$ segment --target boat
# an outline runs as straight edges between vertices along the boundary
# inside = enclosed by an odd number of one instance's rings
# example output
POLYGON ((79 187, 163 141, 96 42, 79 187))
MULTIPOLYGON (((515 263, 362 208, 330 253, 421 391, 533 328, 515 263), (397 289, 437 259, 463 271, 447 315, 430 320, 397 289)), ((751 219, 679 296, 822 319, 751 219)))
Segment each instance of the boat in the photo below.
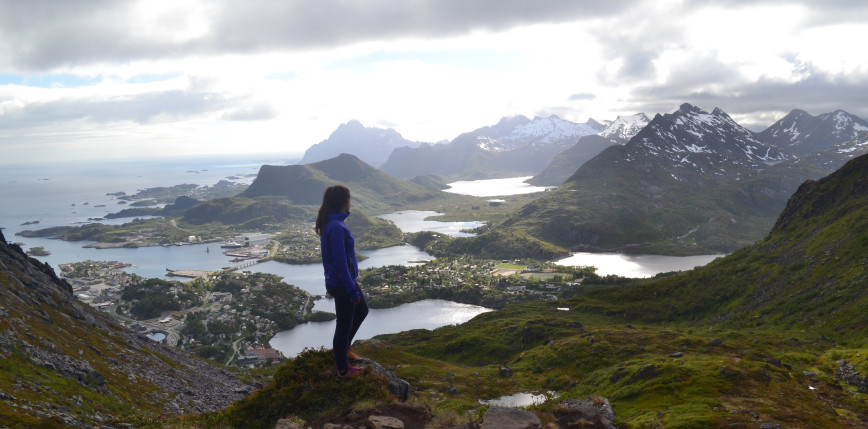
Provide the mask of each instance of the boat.
POLYGON ((244 245, 240 243, 231 240, 226 242, 222 245, 219 247, 224 248, 231 249, 244 247, 244 245))

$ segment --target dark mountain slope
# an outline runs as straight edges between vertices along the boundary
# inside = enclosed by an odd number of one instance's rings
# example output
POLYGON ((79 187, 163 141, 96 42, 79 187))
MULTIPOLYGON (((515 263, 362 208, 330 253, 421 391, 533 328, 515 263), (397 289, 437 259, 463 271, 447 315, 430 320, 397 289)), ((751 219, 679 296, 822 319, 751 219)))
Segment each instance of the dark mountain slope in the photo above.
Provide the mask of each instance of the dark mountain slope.
POLYGON ((671 114, 658 115, 625 146, 612 146, 587 162, 556 190, 521 208, 494 229, 521 231, 548 242, 571 249, 615 250, 675 254, 729 252, 754 241, 768 231, 791 192, 748 192, 742 185, 768 167, 767 163, 788 159, 787 155, 756 140, 751 132, 735 123, 728 115, 718 109, 710 114, 688 104, 671 114))
POLYGON ((868 273, 865 268, 868 264, 868 154, 849 162, 838 171, 820 180, 805 182, 791 198, 767 237, 758 243, 682 275, 630 289, 604 291, 590 296, 611 304, 611 311, 632 320, 662 321, 683 319, 725 322, 736 327, 773 326, 777 329, 804 329, 841 340, 868 338, 868 273))
POLYGON ((578 168, 607 148, 616 144, 616 143, 604 137, 596 135, 584 136, 575 144, 557 155, 542 172, 527 181, 528 183, 539 186, 558 186, 575 173, 578 168))
POLYGON ((276 196, 288 198, 293 204, 319 206, 322 200, 322 194, 326 187, 340 183, 347 185, 352 193, 353 205, 371 213, 382 213, 417 202, 432 198, 439 193, 417 184, 395 178, 365 163, 355 156, 347 154, 342 154, 334 158, 314 163, 302 165, 276 166, 263 165, 257 177, 248 189, 239 196, 253 198, 265 196, 276 196))
POLYGON ((109 421, 121 422, 153 419, 162 414, 185 414, 220 409, 250 393, 252 389, 227 372, 190 355, 157 343, 125 329, 75 298, 68 283, 57 278, 50 267, 26 256, 18 246, 8 244, 0 233, 0 397, 0 419, 5 427, 84 427, 99 426, 109 421))

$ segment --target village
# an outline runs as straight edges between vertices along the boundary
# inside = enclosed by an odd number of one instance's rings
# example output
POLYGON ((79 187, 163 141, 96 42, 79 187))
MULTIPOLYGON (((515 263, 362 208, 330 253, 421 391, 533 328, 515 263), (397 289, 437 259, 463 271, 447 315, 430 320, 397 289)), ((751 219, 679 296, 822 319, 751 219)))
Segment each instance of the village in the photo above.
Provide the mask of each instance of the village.
POLYGON ((375 308, 384 308, 428 298, 445 299, 492 308, 499 308, 512 303, 557 299, 580 285, 585 276, 594 276, 593 269, 579 269, 534 261, 497 261, 468 258, 440 258, 415 266, 390 266, 362 271, 360 279, 371 306, 375 308))
MULTIPOLYGON (((277 333, 311 320, 328 320, 334 316, 328 313, 311 312, 317 298, 272 274, 243 271, 237 265, 218 272, 187 270, 168 273, 173 275, 191 277, 186 281, 147 279, 125 271, 129 263, 88 261, 60 265, 62 276, 72 284, 74 294, 83 301, 112 316, 131 329, 150 338, 222 363, 248 367, 274 364, 284 357, 279 352, 269 347, 268 342, 277 333)), ((581 269, 531 261, 497 261, 468 258, 440 258, 416 266, 392 266, 362 270, 360 282, 372 308, 386 308, 425 299, 444 299, 497 309, 512 303, 557 299, 575 289, 587 275, 594 276, 593 269, 581 269)), ((228 243, 223 252, 241 261, 259 262, 263 256, 283 256, 279 260, 319 261, 318 241, 309 228, 299 227, 298 231, 288 231, 272 239, 263 234, 245 234, 228 243)))
POLYGON ((73 287, 74 294, 83 301, 113 317, 132 330, 155 340, 223 363, 244 366, 258 366, 276 363, 282 357, 279 352, 268 347, 268 340, 278 332, 295 326, 309 314, 313 304, 313 298, 307 292, 284 283, 280 277, 269 274, 246 272, 219 272, 184 282, 174 280, 148 279, 121 270, 130 265, 117 262, 84 261, 60 266, 63 274, 73 287))

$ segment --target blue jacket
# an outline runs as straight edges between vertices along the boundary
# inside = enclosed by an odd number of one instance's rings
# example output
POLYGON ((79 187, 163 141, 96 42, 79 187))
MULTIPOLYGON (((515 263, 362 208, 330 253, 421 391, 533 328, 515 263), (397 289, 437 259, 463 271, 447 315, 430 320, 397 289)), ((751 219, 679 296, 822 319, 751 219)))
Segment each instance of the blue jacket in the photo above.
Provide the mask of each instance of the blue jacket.
POLYGON ((358 274, 358 267, 354 247, 354 239, 350 231, 343 221, 349 216, 349 212, 338 212, 329 210, 328 215, 328 220, 322 230, 320 238, 322 260, 326 285, 330 287, 343 287, 351 299, 359 298, 361 293, 357 284, 358 274))

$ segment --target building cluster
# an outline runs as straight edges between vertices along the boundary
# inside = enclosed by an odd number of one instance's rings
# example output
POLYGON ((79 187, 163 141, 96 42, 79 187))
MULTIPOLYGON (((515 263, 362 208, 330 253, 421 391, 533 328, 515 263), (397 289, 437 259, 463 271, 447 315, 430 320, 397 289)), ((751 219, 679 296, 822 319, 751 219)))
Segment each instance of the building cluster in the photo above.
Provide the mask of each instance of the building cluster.
POLYGON ((290 225, 286 230, 275 238, 280 244, 275 259, 279 261, 294 263, 314 263, 319 262, 321 257, 320 253, 319 240, 314 231, 313 225, 308 223, 290 225))
POLYGON ((256 345, 247 349, 243 356, 238 358, 236 362, 238 366, 260 366, 268 364, 277 364, 283 356, 280 352, 272 348, 261 345, 256 345))
POLYGON ((86 261, 64 264, 60 264, 61 276, 69 282, 73 289, 73 293, 81 300, 99 309, 104 309, 118 302, 120 289, 131 281, 132 275, 122 270, 131 264, 114 261, 98 261, 86 260, 86 261))
POLYGON ((227 355, 233 350, 242 350, 236 356, 235 364, 247 366, 272 363, 275 358, 280 358, 280 353, 258 344, 264 344, 279 331, 296 325, 313 307, 312 297, 302 290, 288 285, 277 276, 269 274, 244 272, 246 273, 221 273, 209 281, 213 284, 208 289, 220 289, 210 293, 209 301, 195 312, 194 316, 187 319, 181 329, 185 349, 195 352, 202 346, 221 348, 227 355), (200 324, 201 328, 188 330, 183 327, 190 323, 200 324))
POLYGON ((393 295, 449 288, 473 288, 485 291, 495 291, 507 293, 520 294, 531 299, 555 299, 563 292, 576 285, 566 273, 558 273, 557 267, 544 267, 528 266, 518 269, 500 269, 495 261, 467 261, 441 258, 416 267, 392 266, 364 271, 361 281, 370 296, 385 295, 393 295))

